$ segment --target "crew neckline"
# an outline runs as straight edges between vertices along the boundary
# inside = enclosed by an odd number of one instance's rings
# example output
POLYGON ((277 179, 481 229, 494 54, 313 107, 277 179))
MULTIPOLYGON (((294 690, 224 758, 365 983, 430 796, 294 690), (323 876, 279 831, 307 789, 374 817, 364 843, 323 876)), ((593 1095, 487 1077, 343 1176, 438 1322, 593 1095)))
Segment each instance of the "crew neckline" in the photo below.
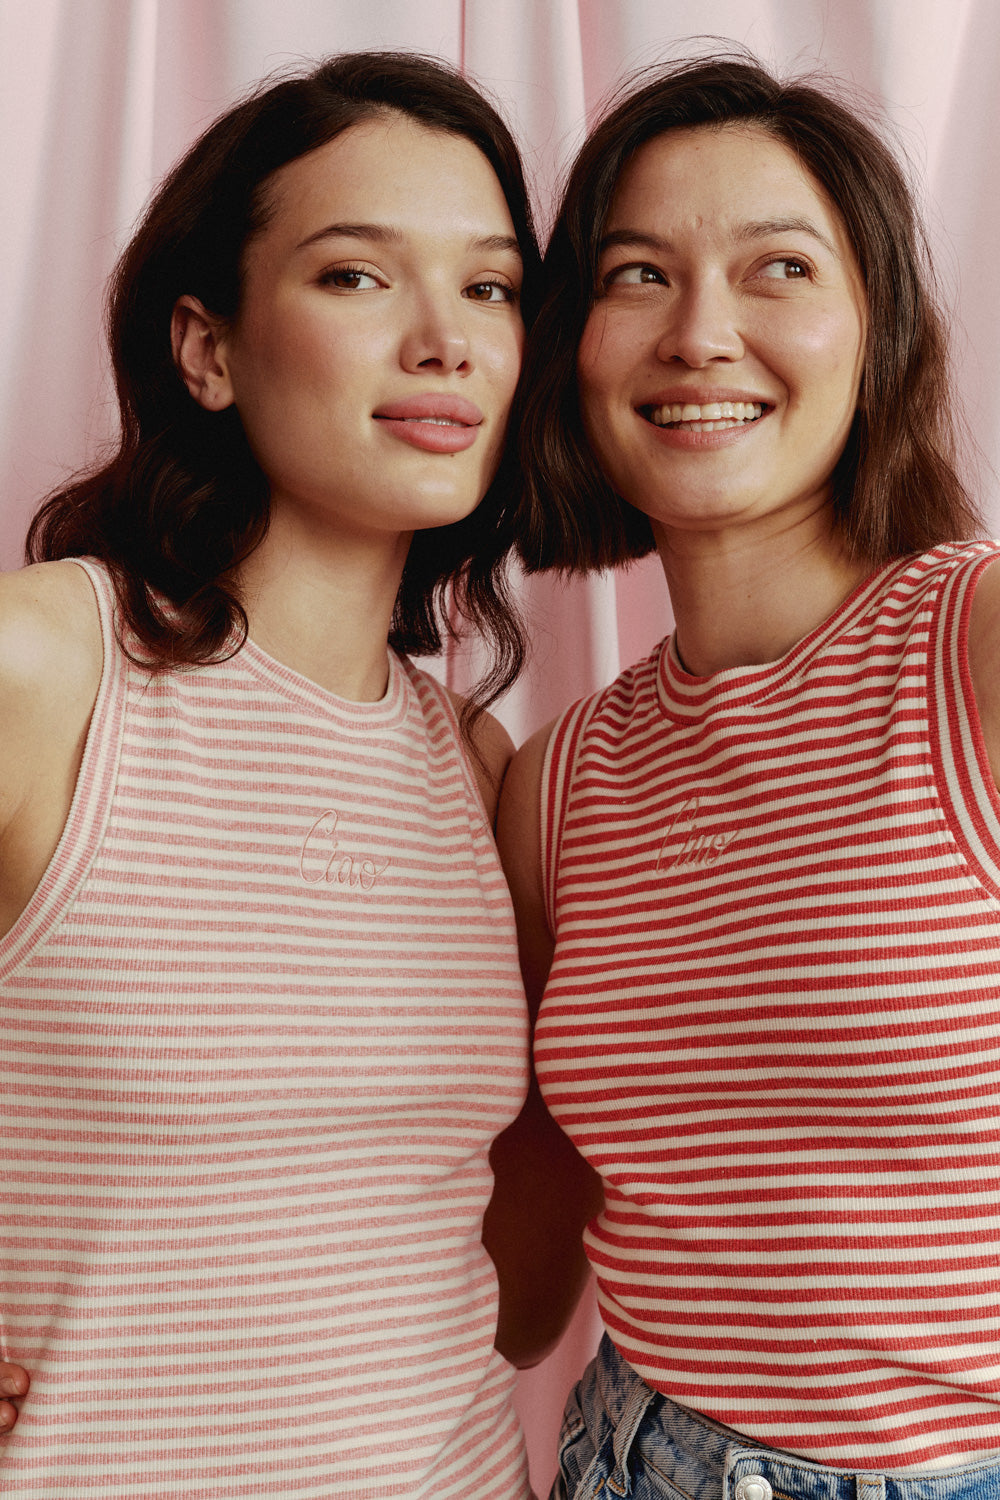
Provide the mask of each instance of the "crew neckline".
POLYGON ((757 704, 798 675, 812 658, 826 647, 832 638, 844 631, 868 608, 873 594, 879 593, 891 577, 912 565, 913 557, 909 555, 889 562, 861 581, 829 615, 781 656, 771 662, 726 668, 705 676, 692 675, 681 663, 676 646, 676 632, 672 632, 661 645, 657 673, 658 695, 661 710, 667 718, 688 721, 701 717, 709 705, 725 703, 730 706, 757 704))
POLYGON ((244 642, 236 656, 253 675, 266 682, 274 689, 311 711, 356 727, 391 727, 404 717, 406 706, 407 678, 398 655, 387 645, 388 682, 383 698, 373 701, 357 701, 340 696, 314 682, 309 678, 270 655, 249 636, 244 642))
MULTIPOLYGON (((357 701, 338 696, 273 657, 249 636, 242 637, 235 625, 226 642, 231 654, 204 664, 204 671, 220 670, 239 664, 251 675, 300 707, 356 729, 394 727, 405 718, 410 700, 410 680, 402 658, 387 642, 386 649, 388 671, 387 688, 382 698, 373 702, 357 701)), ((114 632, 119 629, 119 615, 114 586, 107 563, 96 557, 85 555, 68 559, 76 563, 92 577, 99 575, 105 589, 114 632)))

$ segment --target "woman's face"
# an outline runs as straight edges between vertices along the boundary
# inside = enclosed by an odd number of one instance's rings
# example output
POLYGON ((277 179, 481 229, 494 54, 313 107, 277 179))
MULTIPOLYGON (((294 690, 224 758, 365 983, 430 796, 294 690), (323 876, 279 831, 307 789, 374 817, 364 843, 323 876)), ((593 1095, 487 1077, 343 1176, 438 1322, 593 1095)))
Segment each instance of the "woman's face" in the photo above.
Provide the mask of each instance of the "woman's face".
POLYGON ((226 385, 215 406, 235 402, 255 456, 270 481, 272 514, 300 515, 307 524, 349 532, 398 534, 457 521, 475 508, 495 473, 521 358, 523 329, 519 306, 521 259, 504 193, 488 161, 470 141, 393 115, 357 124, 326 145, 280 169, 269 184, 270 218, 246 251, 240 310, 217 344, 226 385))
POLYGON ((625 168, 611 206, 600 253, 598 292, 577 354, 581 409, 589 442, 616 491, 650 517, 659 540, 679 531, 711 531, 760 522, 784 525, 829 503, 832 472, 845 444, 857 405, 866 332, 866 301, 856 260, 839 215, 826 195, 786 146, 760 129, 730 126, 672 131, 647 142, 625 168))

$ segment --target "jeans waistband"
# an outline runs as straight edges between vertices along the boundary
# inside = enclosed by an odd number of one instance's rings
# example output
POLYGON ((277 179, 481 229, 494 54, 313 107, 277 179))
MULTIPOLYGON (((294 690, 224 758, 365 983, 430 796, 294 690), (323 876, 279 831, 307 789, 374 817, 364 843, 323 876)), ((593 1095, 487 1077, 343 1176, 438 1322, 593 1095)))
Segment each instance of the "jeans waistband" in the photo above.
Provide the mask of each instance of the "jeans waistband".
POLYGON ((670 1452, 670 1464, 680 1472, 671 1482, 692 1500, 820 1500, 1000 1500, 1000 1455, 954 1467, 904 1474, 868 1469, 846 1470, 832 1468, 754 1443, 753 1439, 714 1422, 649 1389, 605 1335, 596 1363, 597 1386, 601 1402, 616 1430, 615 1457, 623 1465, 639 1428, 643 1453, 670 1452))

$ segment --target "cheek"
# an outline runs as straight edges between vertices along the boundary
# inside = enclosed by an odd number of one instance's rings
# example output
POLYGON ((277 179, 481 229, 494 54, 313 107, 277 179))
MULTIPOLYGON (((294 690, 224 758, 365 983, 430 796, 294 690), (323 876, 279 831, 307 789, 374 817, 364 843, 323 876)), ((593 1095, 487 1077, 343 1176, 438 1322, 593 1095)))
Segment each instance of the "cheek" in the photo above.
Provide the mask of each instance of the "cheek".
POLYGON ((822 316, 809 318, 786 342, 783 354, 793 370, 798 366, 811 383, 828 386, 831 394, 854 403, 863 363, 864 349, 864 322, 855 309, 848 307, 830 311, 822 316))
MULTIPOLYGON (((633 354, 622 366, 621 320, 609 317, 605 307, 599 304, 591 312, 581 337, 577 358, 577 384, 581 421, 589 444, 599 463, 606 468, 614 468, 616 455, 613 439, 615 398, 620 388, 622 379, 634 362, 634 341, 631 346, 633 354)), ((624 340, 627 353, 630 341, 624 340)))
POLYGON ((514 392, 520 375, 525 338, 525 332, 522 324, 517 323, 505 337, 497 341, 489 353, 487 360, 492 380, 508 406, 513 398, 514 392))
POLYGON ((608 374, 609 355, 608 322, 606 309, 598 305, 591 312, 584 327, 577 352, 577 380, 581 406, 585 409, 592 396, 602 389, 608 374))
POLYGON ((302 387, 304 370, 310 369, 314 363, 314 355, 307 342, 289 337, 283 330, 272 325, 259 327, 247 325, 232 348, 230 368, 237 407, 245 418, 251 412, 282 408, 286 401, 291 401, 293 389, 302 387))

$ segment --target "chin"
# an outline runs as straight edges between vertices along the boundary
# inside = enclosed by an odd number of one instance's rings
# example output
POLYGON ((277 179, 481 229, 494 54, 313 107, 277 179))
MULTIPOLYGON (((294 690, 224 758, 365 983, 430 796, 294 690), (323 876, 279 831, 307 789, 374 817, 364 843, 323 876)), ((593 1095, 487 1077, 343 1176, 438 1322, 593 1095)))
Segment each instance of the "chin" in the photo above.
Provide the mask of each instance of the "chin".
POLYGON ((421 506, 409 524, 410 528, 414 530, 432 529, 452 525, 464 520, 474 513, 484 496, 477 494, 472 496, 429 498, 426 504, 421 506))

